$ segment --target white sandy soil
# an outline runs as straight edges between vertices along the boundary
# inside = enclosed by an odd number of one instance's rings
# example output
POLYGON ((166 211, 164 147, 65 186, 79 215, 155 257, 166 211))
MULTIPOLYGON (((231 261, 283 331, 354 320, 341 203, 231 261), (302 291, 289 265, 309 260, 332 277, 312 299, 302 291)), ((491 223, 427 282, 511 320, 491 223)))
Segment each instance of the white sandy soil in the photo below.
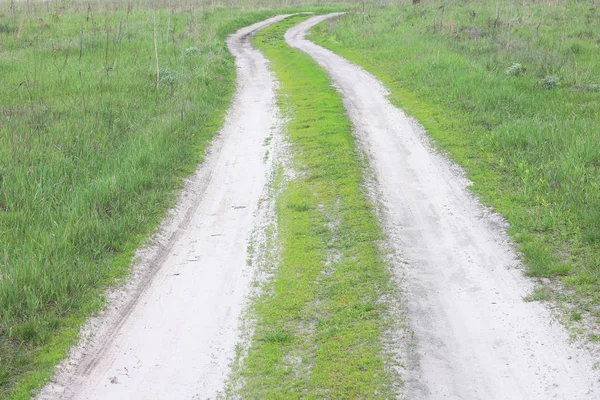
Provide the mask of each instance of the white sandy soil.
POLYGON ((287 42, 309 54, 327 71, 341 94, 360 141, 369 158, 383 206, 384 222, 392 244, 407 261, 396 266, 407 312, 415 337, 414 358, 405 359, 405 398, 410 399, 466 399, 497 400, 600 399, 599 376, 592 368, 594 360, 587 352, 571 344, 564 328, 553 320, 548 310, 542 304, 525 302, 522 298, 531 292, 531 283, 522 276, 517 255, 509 243, 502 220, 482 207, 466 189, 469 182, 457 167, 432 150, 420 126, 389 102, 386 89, 373 76, 334 53, 304 39, 307 29, 337 13, 312 18, 290 29, 286 35, 287 42))

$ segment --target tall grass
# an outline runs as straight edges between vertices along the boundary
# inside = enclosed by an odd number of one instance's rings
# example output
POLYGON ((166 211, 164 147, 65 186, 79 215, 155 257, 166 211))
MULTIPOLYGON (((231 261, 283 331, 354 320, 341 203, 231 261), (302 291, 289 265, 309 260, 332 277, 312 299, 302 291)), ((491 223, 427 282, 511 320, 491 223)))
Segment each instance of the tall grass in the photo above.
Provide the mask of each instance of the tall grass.
POLYGON ((593 1, 448 1, 424 1, 415 5, 406 2, 390 8, 368 7, 365 13, 356 12, 322 25, 313 36, 316 40, 361 64, 385 81, 392 88, 392 100, 418 118, 426 127, 439 145, 464 165, 475 184, 473 189, 509 219, 513 236, 524 254, 529 274, 540 277, 560 277, 568 289, 557 292, 557 297, 575 304, 596 319, 600 319, 600 102, 600 7, 593 1))

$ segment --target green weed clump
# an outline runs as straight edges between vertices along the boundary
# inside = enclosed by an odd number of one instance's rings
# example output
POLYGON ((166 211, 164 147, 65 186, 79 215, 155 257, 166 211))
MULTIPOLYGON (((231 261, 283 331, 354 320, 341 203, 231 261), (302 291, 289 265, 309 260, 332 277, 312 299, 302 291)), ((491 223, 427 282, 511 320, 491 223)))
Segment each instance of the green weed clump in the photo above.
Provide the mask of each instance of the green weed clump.
POLYGON ((559 86, 560 84, 560 78, 557 76, 552 75, 548 75, 541 79, 540 80, 539 82, 542 87, 546 89, 553 89, 559 86))
POLYGON ((100 290, 128 272, 132 252, 156 225, 174 199, 174 191, 202 158, 206 146, 219 128, 234 89, 235 67, 223 39, 236 29, 265 18, 274 12, 232 13, 229 9, 207 11, 139 8, 125 5, 85 3, 62 7, 60 3, 37 3, 41 10, 28 12, 36 3, 7 3, 0 17, 0 213, 0 397, 29 398, 31 388, 40 384, 74 339, 83 317, 101 305, 100 290))
POLYGON ((363 66, 390 87, 392 101, 420 120, 439 146, 465 167, 474 184, 472 188, 487 203, 492 205, 509 220, 513 237, 524 254, 529 275, 560 278, 576 296, 590 299, 597 309, 600 304, 600 115, 600 98, 596 89, 600 79, 600 9, 587 2, 537 1, 446 1, 442 3, 425 1, 415 5, 404 3, 391 8, 367 7, 364 13, 358 11, 320 25, 311 38, 363 66))
POLYGON ((515 63, 509 67, 505 70, 505 74, 509 76, 519 76, 524 75, 525 71, 521 63, 515 63))
POLYGON ((284 31, 307 16, 297 16, 258 32, 253 43, 266 54, 280 84, 279 98, 282 109, 289 119, 285 133, 292 150, 291 165, 298 175, 286 183, 277 200, 277 227, 280 256, 273 280, 251 309, 250 316, 257 322, 247 354, 240 360, 232 388, 231 398, 258 399, 344 398, 383 399, 395 397, 390 388, 391 372, 384 367, 385 356, 381 340, 388 305, 381 299, 390 293, 389 276, 376 244, 382 237, 372 208, 361 190, 364 166, 356 149, 354 137, 339 94, 331 86, 326 73, 308 56, 287 46, 283 39, 284 31))

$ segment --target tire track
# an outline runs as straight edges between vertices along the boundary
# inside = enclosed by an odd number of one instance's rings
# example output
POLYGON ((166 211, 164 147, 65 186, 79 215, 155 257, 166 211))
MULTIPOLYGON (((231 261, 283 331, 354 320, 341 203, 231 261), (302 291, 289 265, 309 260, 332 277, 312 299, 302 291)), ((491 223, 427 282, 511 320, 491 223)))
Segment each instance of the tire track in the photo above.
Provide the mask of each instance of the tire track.
POLYGON ((276 107, 275 90, 276 84, 268 68, 266 59, 249 44, 249 37, 257 31, 288 16, 280 15, 239 30, 226 41, 235 58, 238 71, 237 91, 221 132, 213 144, 205 161, 186 184, 172 218, 163 225, 152 246, 139 252, 141 260, 135 268, 133 281, 122 292, 113 293, 106 312, 88 322, 81 333, 84 338, 61 365, 51 383, 42 390, 39 399, 120 399, 215 398, 224 383, 239 335, 238 320, 248 293, 253 273, 247 263, 247 248, 253 228, 261 223, 257 209, 269 175, 269 165, 264 161, 265 139, 281 124, 276 107))
POLYGON ((554 323, 548 310, 541 304, 524 302, 522 298, 531 292, 531 283, 522 277, 517 255, 508 241, 503 220, 482 207, 465 188, 469 183, 460 169, 432 150, 421 127, 388 101, 386 88, 371 75, 337 55, 305 39, 306 32, 317 23, 341 14, 335 13, 310 19, 289 30, 285 37, 289 44, 307 53, 326 69, 340 92, 359 139, 368 156, 383 203, 384 223, 392 246, 402 253, 408 263, 394 266, 401 280, 405 306, 415 334, 416 363, 405 359, 406 397, 410 399, 587 399, 597 399, 599 395, 598 373, 592 369, 594 361, 586 351, 570 344, 568 334, 560 324, 554 323))

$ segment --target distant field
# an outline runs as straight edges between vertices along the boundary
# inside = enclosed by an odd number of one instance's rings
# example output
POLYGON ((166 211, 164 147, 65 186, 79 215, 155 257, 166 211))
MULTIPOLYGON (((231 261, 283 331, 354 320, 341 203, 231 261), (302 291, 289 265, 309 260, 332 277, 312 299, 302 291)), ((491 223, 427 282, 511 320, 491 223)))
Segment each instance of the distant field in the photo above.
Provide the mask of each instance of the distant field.
POLYGON ((593 340, 599 340, 600 299, 600 7, 592 2, 560 1, 453 1, 437 2, 423 1, 415 6, 407 2, 391 8, 367 7, 363 14, 360 10, 321 25, 313 35, 313 39, 365 67, 388 85, 393 101, 422 123, 439 146, 465 167, 474 183, 473 190, 509 220, 513 237, 524 256, 528 274, 535 277, 554 278, 565 285, 542 286, 533 293, 532 299, 554 299, 565 307, 567 317, 593 340))

